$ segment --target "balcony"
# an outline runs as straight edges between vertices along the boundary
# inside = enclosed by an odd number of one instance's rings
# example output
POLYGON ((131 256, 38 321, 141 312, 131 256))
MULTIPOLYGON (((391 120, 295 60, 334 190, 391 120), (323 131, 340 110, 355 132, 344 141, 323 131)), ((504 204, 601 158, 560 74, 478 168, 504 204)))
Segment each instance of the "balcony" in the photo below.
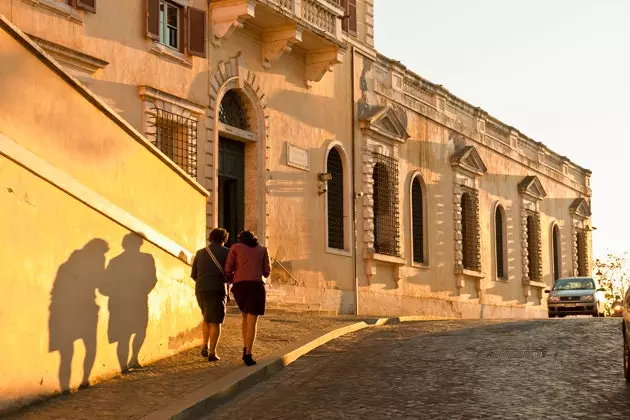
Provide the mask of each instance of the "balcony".
POLYGON ((213 23, 215 42, 228 37, 235 28, 242 28, 246 23, 248 28, 259 34, 262 42, 262 51, 263 65, 268 69, 287 52, 294 50, 304 56, 305 68, 305 82, 309 84, 320 81, 323 77, 334 65, 342 62, 345 43, 342 39, 342 19, 345 12, 339 0, 215 0, 210 3, 211 15, 213 23))

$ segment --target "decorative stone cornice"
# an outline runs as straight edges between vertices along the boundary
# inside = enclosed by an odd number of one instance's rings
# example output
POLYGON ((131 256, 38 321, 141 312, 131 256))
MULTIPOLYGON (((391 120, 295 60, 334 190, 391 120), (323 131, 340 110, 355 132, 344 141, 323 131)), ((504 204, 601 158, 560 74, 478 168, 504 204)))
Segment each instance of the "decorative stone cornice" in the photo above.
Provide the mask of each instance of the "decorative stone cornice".
POLYGON ((334 49, 311 52, 306 55, 305 78, 307 86, 309 87, 314 83, 320 82, 327 72, 331 72, 334 65, 342 63, 344 52, 339 48, 335 47, 334 49))
POLYGON ((583 220, 589 218, 591 215, 591 211, 590 206, 586 199, 582 198, 578 198, 573 201, 570 207, 570 214, 575 218, 583 220))
POLYGON ((480 156, 478 152, 474 146, 465 146, 451 156, 450 161, 451 165, 454 170, 461 169, 477 176, 482 176, 487 172, 487 168, 480 156))
POLYGON ((63 66, 72 70, 78 70, 83 73, 93 75, 97 70, 105 68, 109 63, 109 62, 69 48, 32 35, 29 35, 41 48, 63 66))
POLYGON ((519 193, 527 197, 536 201, 539 201, 545 198, 547 194, 543 187, 541 182, 537 176, 526 176, 518 185, 518 189, 519 193))
POLYGON ((255 17, 255 12, 256 2, 253 0, 216 0, 209 3, 214 37, 219 40, 228 36, 232 33, 234 29, 243 27, 243 22, 248 19, 255 17))
POLYGON ((359 116, 359 126, 363 132, 369 131, 374 137, 387 139, 395 142, 404 143, 410 137, 406 130, 405 126, 395 111, 389 106, 376 106, 365 109, 359 116))
POLYGON ((268 69, 271 68, 271 63, 280 59, 285 52, 291 52, 293 45, 302 41, 302 29, 294 25, 289 27, 279 28, 272 31, 264 32, 262 36, 262 47, 263 67, 268 69))

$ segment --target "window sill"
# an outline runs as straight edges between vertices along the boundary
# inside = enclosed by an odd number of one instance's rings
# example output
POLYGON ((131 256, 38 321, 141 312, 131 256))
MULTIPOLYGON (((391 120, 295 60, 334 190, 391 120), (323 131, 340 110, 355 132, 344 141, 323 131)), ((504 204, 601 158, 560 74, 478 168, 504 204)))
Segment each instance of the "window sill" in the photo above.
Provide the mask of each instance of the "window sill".
POLYGON ((82 14, 78 11, 70 6, 70 5, 52 0, 21 0, 25 3, 48 10, 61 16, 66 18, 74 23, 83 24, 83 18, 82 14))
POLYGON ((192 60, 184 54, 177 51, 171 49, 157 42, 153 42, 152 47, 148 50, 152 53, 171 61, 185 66, 192 69, 192 60))
POLYGON ((429 264, 425 263, 422 263, 412 262, 411 266, 418 269, 427 270, 431 268, 429 264))
POLYGON ((461 274, 467 277, 478 279, 482 279, 485 278, 485 274, 481 272, 473 270, 467 269, 463 269, 457 274, 461 274))
POLYGON ((407 264, 404 258, 386 255, 377 253, 373 250, 369 250, 371 251, 366 252, 366 258, 391 264, 403 266, 407 264))
POLYGON ((498 277, 494 280, 497 282, 504 283, 508 283, 509 281, 510 280, 506 277, 498 277))
POLYGON ((338 249, 332 248, 327 247, 325 252, 329 254, 337 255, 347 257, 352 257, 352 255, 353 255, 351 251, 338 249))
POLYGON ((523 283, 527 286, 529 286, 541 288, 543 289, 548 287, 546 283, 538 281, 528 280, 527 280, 523 283))

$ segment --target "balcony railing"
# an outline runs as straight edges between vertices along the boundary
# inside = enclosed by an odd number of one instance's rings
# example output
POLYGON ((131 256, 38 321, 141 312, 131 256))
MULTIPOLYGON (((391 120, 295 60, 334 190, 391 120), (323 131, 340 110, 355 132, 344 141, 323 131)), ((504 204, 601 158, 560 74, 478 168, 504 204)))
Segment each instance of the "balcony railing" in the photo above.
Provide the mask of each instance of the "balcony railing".
POLYGON ((341 4, 341 0, 270 0, 270 2, 275 4, 295 15, 316 28, 321 30, 337 39, 341 39, 341 19, 344 14, 341 4))

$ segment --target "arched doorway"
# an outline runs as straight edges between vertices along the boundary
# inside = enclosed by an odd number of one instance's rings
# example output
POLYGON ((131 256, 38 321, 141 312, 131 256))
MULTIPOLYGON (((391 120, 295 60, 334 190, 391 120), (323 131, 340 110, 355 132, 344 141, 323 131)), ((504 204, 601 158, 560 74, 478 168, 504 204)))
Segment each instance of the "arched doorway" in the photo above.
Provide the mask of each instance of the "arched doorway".
POLYGON ((211 192, 207 206, 207 229, 222 225, 229 229, 232 240, 236 240, 236 236, 243 228, 257 233, 260 243, 268 246, 267 227, 268 221, 266 187, 267 183, 268 157, 267 142, 270 120, 265 94, 254 74, 248 70, 242 56, 238 54, 227 61, 218 63, 218 69, 211 78, 209 89, 210 107, 207 127, 209 132, 205 158, 206 166, 205 183, 211 192))
POLYGON ((229 138, 226 132, 238 132, 229 128, 234 128, 238 130, 249 131, 249 124, 243 99, 236 89, 231 89, 224 94, 219 107, 219 121, 223 126, 223 130, 219 130, 219 150, 217 174, 218 178, 218 188, 217 192, 218 204, 218 225, 227 230, 230 234, 227 245, 229 246, 236 241, 236 237, 245 227, 245 151, 246 143, 232 134, 229 138))

